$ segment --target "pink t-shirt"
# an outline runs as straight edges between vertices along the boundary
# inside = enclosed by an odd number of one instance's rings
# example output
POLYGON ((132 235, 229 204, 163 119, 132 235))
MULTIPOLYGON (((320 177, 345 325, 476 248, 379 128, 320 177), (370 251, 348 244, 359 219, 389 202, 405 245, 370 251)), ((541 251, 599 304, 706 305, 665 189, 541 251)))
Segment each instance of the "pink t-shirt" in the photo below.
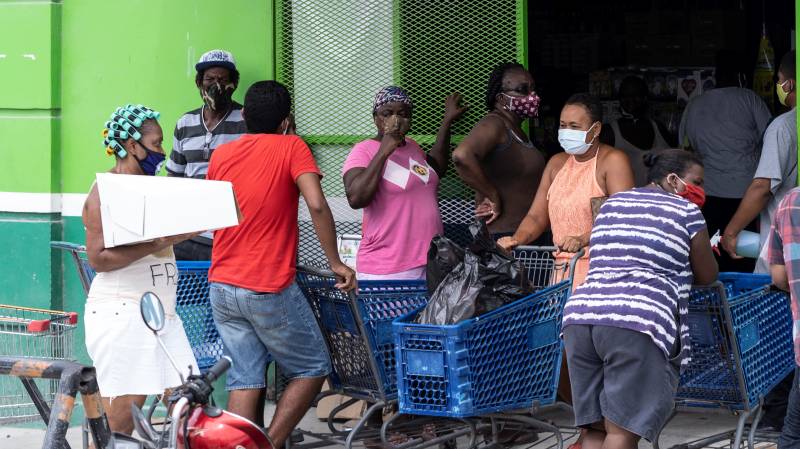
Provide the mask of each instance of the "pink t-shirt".
MULTIPOLYGON (((406 138, 406 144, 396 149, 386 162, 377 191, 371 203, 363 209, 362 238, 356 260, 358 272, 370 274, 391 274, 426 265, 427 253, 431 240, 435 235, 444 233, 437 200, 438 176, 426 161, 426 153, 411 138, 406 138)), ((381 142, 370 139, 355 144, 344 164, 342 174, 354 168, 366 168, 379 149, 381 142)))

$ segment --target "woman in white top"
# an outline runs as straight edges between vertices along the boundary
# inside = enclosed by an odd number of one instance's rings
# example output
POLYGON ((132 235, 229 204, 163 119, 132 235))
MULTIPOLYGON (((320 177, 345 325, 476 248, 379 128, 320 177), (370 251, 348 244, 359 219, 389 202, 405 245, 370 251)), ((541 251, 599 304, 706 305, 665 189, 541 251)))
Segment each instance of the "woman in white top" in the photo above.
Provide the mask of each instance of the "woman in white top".
POLYGON ((624 151, 628 155, 634 175, 635 187, 641 187, 647 184, 648 170, 644 163, 643 157, 648 151, 674 148, 667 142, 668 131, 647 115, 647 100, 648 90, 646 82, 637 76, 628 76, 621 82, 619 90, 619 98, 622 117, 611 122, 609 126, 603 127, 600 138, 601 142, 624 151))
MULTIPOLYGON (((147 291, 155 292, 163 303, 167 318, 165 328, 160 334, 169 351, 186 375, 190 366, 197 373, 197 365, 180 319, 175 312, 176 292, 178 275, 172 245, 195 235, 183 235, 158 239, 145 243, 105 248, 97 185, 93 185, 84 205, 82 215, 86 233, 86 246, 89 263, 97 273, 90 288, 85 311, 85 340, 88 353, 96 369, 100 391, 111 429, 128 434, 132 433, 131 403, 141 408, 148 395, 161 395, 167 389, 181 385, 180 379, 140 316, 139 299, 147 291)), ((105 126, 103 134, 107 154, 115 157, 116 164, 109 172, 119 174, 154 176, 160 169, 165 157, 162 147, 163 134, 157 120, 159 113, 142 106, 129 105, 117 109, 105 126)))

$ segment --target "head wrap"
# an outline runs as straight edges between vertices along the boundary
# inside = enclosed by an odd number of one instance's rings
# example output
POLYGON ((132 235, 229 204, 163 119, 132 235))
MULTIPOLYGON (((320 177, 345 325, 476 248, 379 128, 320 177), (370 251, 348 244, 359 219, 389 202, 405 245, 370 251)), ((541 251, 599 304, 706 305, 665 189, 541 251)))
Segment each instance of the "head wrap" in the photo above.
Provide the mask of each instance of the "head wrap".
POLYGON ((388 86, 383 88, 376 94, 373 105, 373 113, 375 113, 379 108, 388 103, 397 102, 407 104, 413 109, 413 104, 409 96, 402 88, 395 86, 388 86))
POLYGON ((109 156, 115 153, 123 158, 128 154, 121 143, 129 138, 139 141, 142 136, 140 130, 145 120, 149 119, 158 120, 160 113, 142 105, 136 105, 128 104, 123 107, 118 107, 111 116, 110 120, 106 122, 102 135, 104 139, 103 143, 109 156))

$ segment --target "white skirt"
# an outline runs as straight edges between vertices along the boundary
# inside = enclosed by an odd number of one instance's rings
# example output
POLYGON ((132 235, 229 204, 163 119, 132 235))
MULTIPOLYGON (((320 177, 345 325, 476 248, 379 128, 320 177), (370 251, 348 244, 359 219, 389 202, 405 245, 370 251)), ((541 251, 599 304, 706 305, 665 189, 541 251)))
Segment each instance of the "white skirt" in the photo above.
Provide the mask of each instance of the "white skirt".
MULTIPOLYGON (((176 387, 181 384, 180 378, 150 329, 146 327, 141 317, 138 300, 114 299, 112 300, 94 300, 86 304, 85 317, 85 341, 88 353, 95 367, 101 396, 111 398, 124 395, 161 395, 166 389, 176 387)), ((198 373, 197 364, 179 317, 175 315, 166 319, 165 327, 159 334, 167 349, 184 376, 188 376, 190 365, 193 373, 198 373)))

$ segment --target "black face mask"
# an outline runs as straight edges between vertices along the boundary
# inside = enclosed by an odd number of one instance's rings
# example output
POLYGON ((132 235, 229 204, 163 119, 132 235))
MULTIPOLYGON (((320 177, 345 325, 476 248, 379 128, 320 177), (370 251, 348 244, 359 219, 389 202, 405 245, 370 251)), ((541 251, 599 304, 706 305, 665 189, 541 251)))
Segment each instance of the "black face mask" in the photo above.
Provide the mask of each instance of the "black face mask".
POLYGON ((215 83, 200 93, 206 105, 213 111, 226 111, 231 104, 231 100, 234 89, 233 83, 223 86, 219 83, 215 83))

